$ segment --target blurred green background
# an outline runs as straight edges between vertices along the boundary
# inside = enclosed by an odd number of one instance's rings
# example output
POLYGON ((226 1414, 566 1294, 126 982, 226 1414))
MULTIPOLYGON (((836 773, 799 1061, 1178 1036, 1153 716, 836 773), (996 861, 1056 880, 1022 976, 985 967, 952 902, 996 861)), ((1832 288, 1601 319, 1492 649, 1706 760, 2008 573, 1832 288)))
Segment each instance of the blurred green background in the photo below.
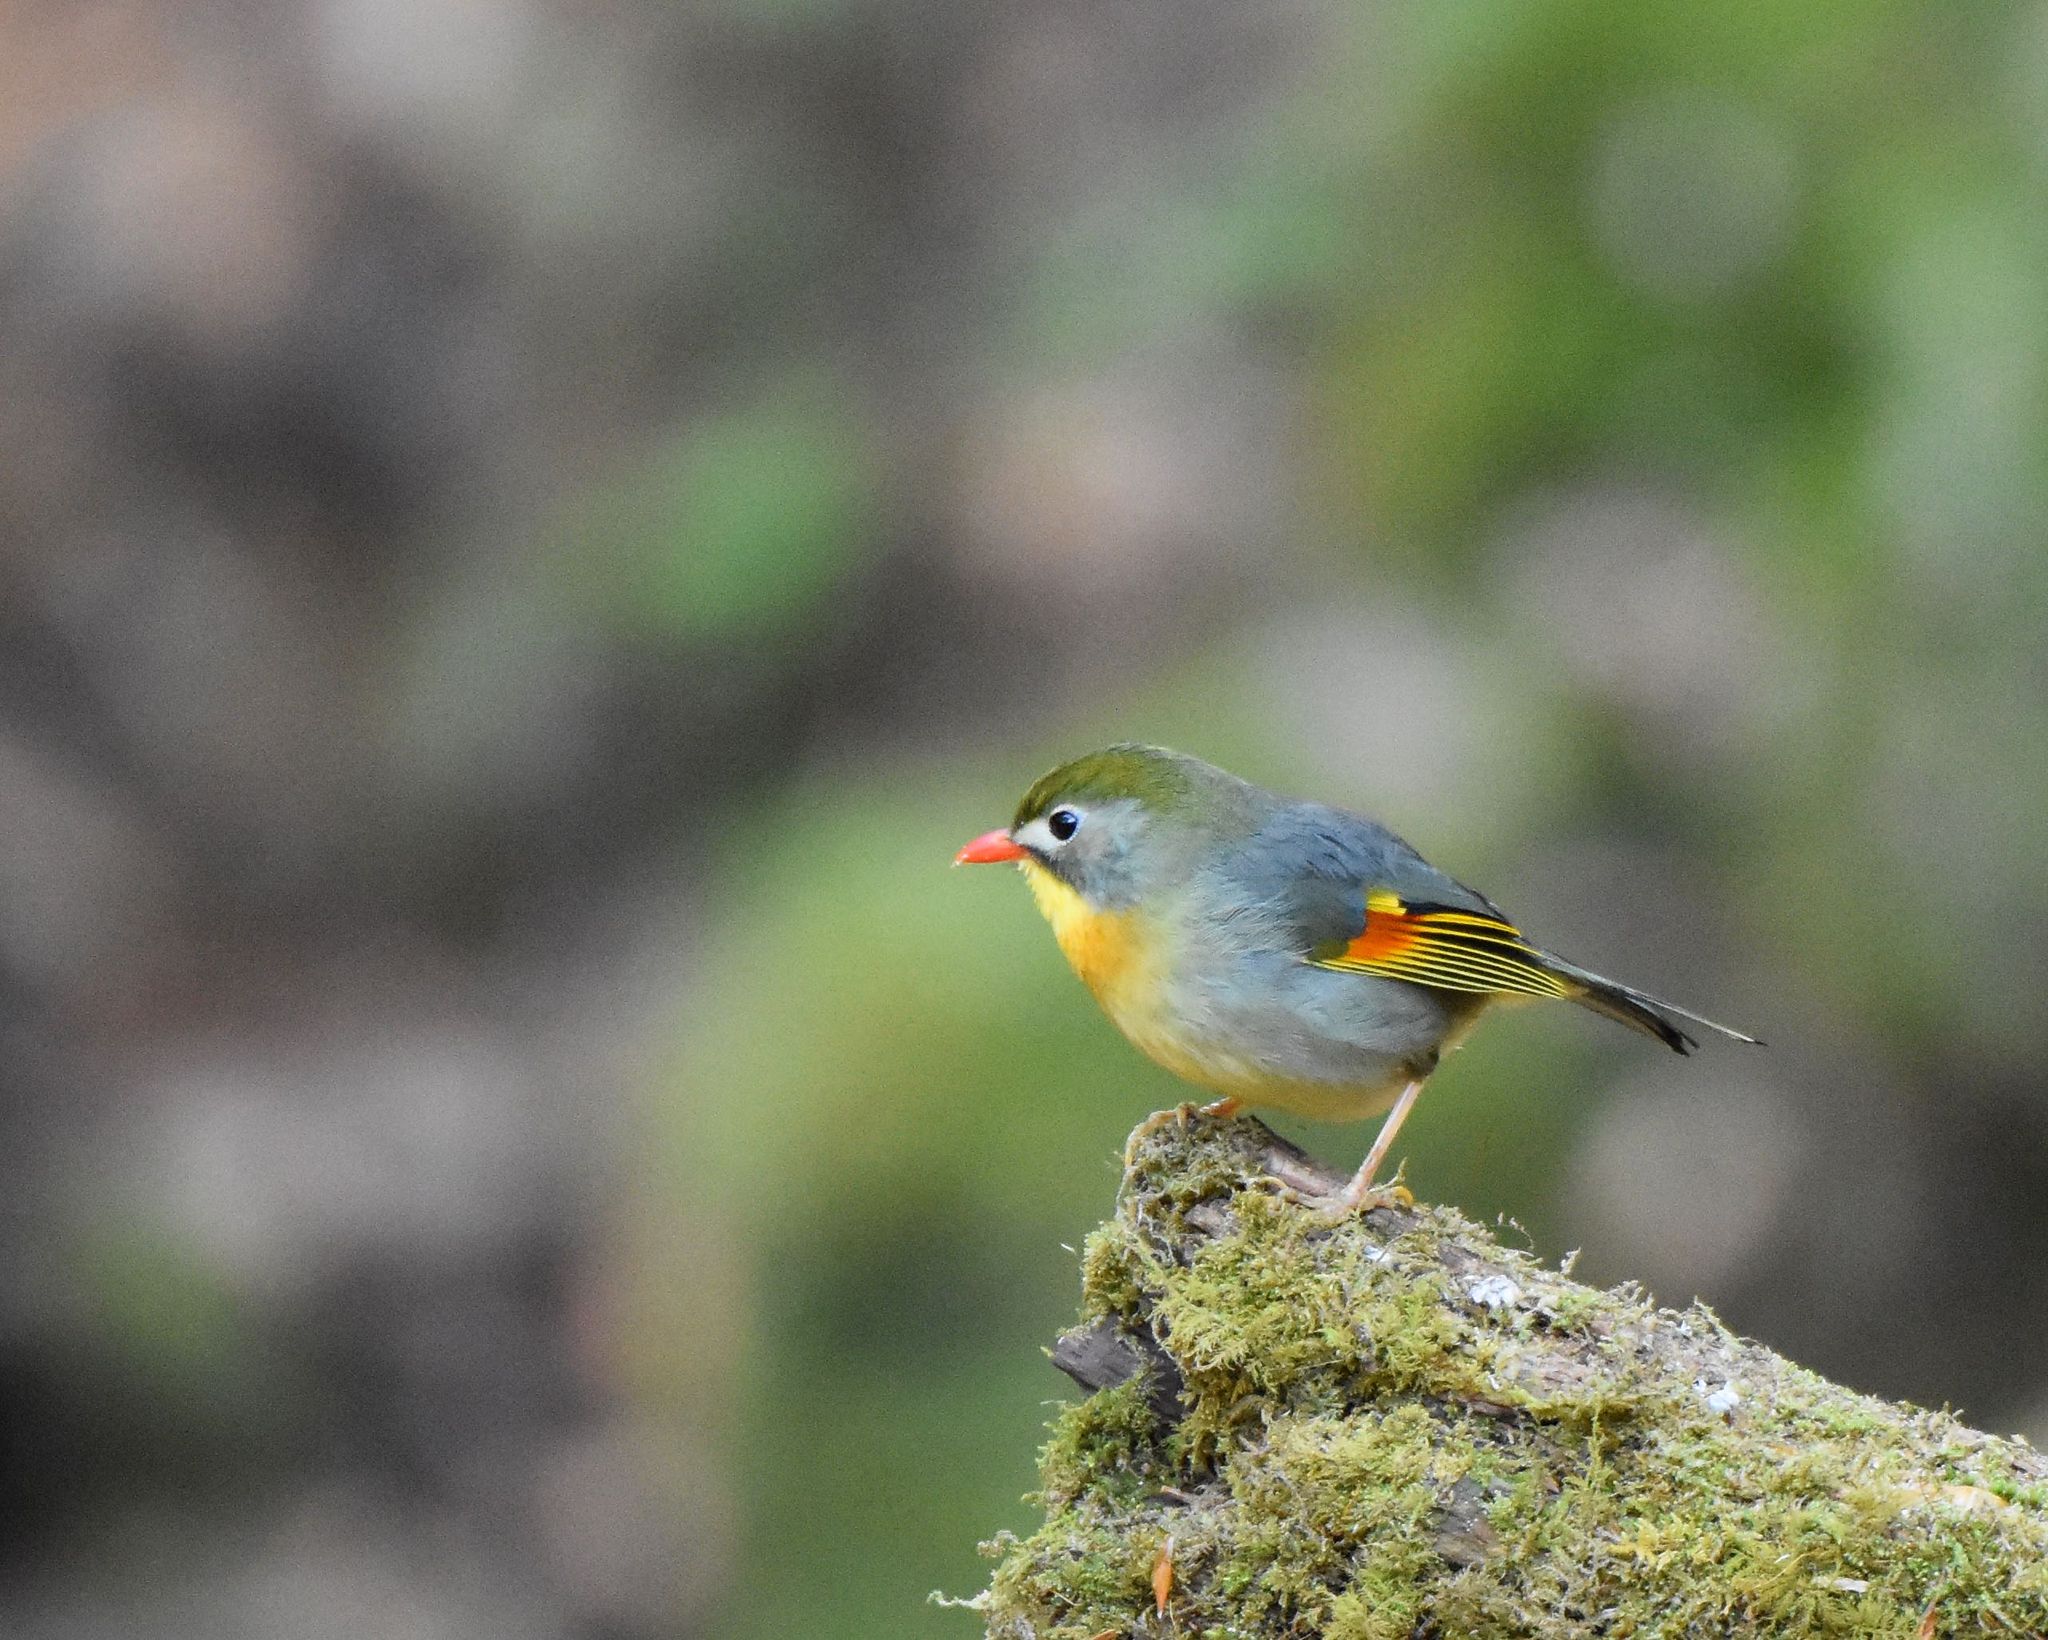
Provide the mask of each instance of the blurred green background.
MULTIPOLYGON (((1185 1091, 1128 1050, 1071 977, 1011 874, 945 868, 1048 765, 1113 738, 1156 739, 1384 819, 1569 955, 1767 1037, 1685 1061, 1570 1009, 1505 1014, 1445 1068, 1402 1138, 1412 1184, 1605 1281, 1636 1277, 1853 1384, 2048 1436, 2048 647, 2048 11, 2037 5, 1328 4, 961 7, 932 0, 47 0, 0 11, 0 1609, 20 1636, 857 1637, 974 1633, 924 1595, 978 1587, 977 1538, 1022 1524, 1080 1237, 1108 1208, 1126 1130, 1185 1091)), ((1347 1166, 1370 1132, 1282 1126, 1347 1166)))

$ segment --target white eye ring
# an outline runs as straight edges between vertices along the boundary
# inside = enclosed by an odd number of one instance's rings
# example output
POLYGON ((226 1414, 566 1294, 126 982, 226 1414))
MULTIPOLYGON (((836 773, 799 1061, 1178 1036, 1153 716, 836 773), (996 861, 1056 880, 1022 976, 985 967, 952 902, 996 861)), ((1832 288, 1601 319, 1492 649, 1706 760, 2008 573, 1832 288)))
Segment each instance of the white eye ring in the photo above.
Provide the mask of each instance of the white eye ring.
POLYGON ((1059 853, 1086 819, 1085 812, 1072 805, 1061 804, 1015 831, 1015 841, 1040 855, 1048 857, 1059 853), (1073 826, 1065 829, 1063 835, 1056 834, 1052 824, 1054 817, 1063 814, 1072 815, 1073 826))
POLYGON ((1050 811, 1046 818, 1047 830, 1055 841, 1063 843, 1071 839, 1082 823, 1082 815, 1074 808, 1063 805, 1050 811))

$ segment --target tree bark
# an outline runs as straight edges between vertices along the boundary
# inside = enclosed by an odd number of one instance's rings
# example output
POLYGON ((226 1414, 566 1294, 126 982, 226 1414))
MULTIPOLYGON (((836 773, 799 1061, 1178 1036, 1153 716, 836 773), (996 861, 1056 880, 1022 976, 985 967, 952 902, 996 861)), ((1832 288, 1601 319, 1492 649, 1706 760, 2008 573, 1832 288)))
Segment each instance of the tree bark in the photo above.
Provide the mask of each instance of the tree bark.
POLYGON ((1332 1190, 1342 1181, 1255 1121, 1191 1118, 1141 1140, 1111 1218, 1086 1245, 1082 1324, 1056 1344, 1052 1360, 1091 1394, 1058 1415, 1042 1458, 1043 1527, 985 1546, 999 1564, 978 1606, 992 1640, 1321 1635, 1336 1640, 1588 1635, 2048 1635, 2048 1460, 2025 1443, 1978 1433, 1950 1417, 1845 1390, 1726 1330, 1707 1309, 1657 1310, 1636 1290, 1598 1291, 1509 1248, 1447 1208, 1384 1208, 1333 1226, 1287 1195, 1332 1190))

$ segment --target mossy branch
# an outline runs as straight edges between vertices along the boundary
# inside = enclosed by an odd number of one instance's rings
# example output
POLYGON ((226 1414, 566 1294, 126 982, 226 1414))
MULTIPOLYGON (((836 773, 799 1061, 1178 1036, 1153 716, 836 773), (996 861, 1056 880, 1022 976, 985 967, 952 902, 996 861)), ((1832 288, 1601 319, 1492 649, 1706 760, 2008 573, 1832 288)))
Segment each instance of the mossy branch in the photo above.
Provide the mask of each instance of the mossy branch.
POLYGON ((1585 1635, 2048 1635, 2048 1460, 2024 1443, 1972 1431, 1951 1416, 1856 1395, 1728 1332, 1708 1310, 1660 1311, 1633 1290, 1598 1291, 1547 1268, 1445 1208, 1383 1209, 1333 1229, 1266 1186, 1276 1176, 1324 1189, 1338 1181, 1258 1123, 1197 1121, 1147 1138, 1122 1186, 1114 1217, 1087 1242, 1083 1325, 1060 1342, 1054 1359, 1095 1393, 1059 1414, 1041 1461, 1045 1525, 1029 1539, 998 1538, 992 1586, 977 1602, 992 1640, 1312 1636, 1336 1640, 1585 1635))

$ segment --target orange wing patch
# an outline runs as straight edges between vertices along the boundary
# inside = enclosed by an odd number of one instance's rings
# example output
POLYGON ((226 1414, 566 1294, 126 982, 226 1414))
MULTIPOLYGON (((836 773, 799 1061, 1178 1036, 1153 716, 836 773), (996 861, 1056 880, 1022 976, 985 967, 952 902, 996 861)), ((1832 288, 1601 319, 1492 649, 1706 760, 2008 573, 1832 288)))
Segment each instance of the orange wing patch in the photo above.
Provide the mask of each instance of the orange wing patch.
POLYGON ((1535 996, 1568 996, 1574 992, 1571 982, 1550 971, 1513 925, 1491 916, 1443 907, 1411 906, 1389 891, 1375 890, 1367 894, 1365 928, 1346 944, 1310 955, 1316 966, 1401 979, 1445 990, 1485 994, 1516 993, 1535 996))

